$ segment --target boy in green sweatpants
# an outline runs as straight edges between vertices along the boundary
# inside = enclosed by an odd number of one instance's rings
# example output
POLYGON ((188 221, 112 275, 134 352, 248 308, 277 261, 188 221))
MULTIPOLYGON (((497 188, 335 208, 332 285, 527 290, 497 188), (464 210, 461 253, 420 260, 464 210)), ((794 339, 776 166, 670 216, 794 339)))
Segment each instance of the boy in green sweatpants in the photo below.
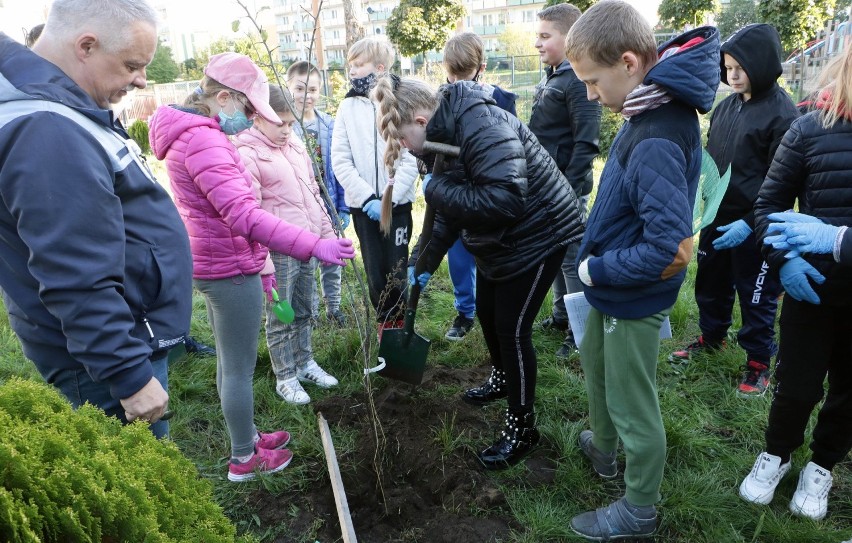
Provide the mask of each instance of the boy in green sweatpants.
POLYGON ((651 28, 641 15, 625 1, 605 0, 590 7, 573 26, 566 39, 566 53, 576 75, 586 84, 588 99, 600 102, 626 119, 614 142, 599 182, 597 195, 578 256, 578 274, 591 307, 580 351, 589 400, 591 429, 580 433, 580 447, 600 476, 609 478, 617 476, 616 449, 620 438, 626 451, 625 496, 605 507, 575 516, 570 523, 574 532, 591 540, 652 537, 657 527, 657 511, 666 453, 666 438, 657 397, 656 377, 660 327, 676 300, 693 249, 692 214, 701 166, 702 147, 697 112, 706 113, 712 106, 719 81, 719 36, 715 27, 701 27, 677 37, 657 49, 651 28))

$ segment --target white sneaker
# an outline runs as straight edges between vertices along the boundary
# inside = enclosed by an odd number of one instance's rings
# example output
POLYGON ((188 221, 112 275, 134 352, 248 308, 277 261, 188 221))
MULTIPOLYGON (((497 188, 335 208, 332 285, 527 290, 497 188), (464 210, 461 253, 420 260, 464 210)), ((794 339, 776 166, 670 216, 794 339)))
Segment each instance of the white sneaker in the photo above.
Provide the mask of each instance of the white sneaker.
POLYGON ((827 512, 828 502, 828 494, 832 486, 833 480, 831 472, 812 462, 808 463, 800 473, 797 488, 790 503, 790 511, 797 515, 811 518, 815 520, 820 520, 824 518, 827 512))
POLYGON ((303 369, 299 370, 297 373, 298 380, 302 382, 312 383, 322 388, 329 388, 338 385, 338 380, 329 374, 319 366, 315 360, 310 360, 303 369))
POLYGON ((758 457, 750 473, 742 482, 739 489, 740 496, 747 501, 764 505, 768 504, 772 501, 776 487, 790 469, 791 461, 781 465, 781 457, 762 452, 758 457))
POLYGON ((276 391, 286 402, 297 405, 302 405, 310 403, 311 399, 297 379, 296 377, 284 380, 278 380, 276 386, 276 391))

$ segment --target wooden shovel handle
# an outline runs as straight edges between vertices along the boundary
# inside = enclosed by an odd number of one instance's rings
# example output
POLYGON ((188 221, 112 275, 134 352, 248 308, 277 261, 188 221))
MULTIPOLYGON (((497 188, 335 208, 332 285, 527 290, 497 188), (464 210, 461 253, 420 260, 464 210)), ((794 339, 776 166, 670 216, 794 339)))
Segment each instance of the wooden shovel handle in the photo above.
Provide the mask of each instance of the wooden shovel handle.
MULTIPOLYGON (((427 153, 433 153, 436 155, 433 170, 433 175, 443 173, 447 157, 457 158, 461 152, 459 147, 437 142, 425 141, 423 147, 423 151, 427 153)), ((433 229, 435 212, 433 208, 427 203, 424 215, 424 220, 420 237, 420 254, 421 256, 431 239, 433 229)), ((408 310, 413 313, 416 309, 419 299, 421 290, 419 284, 415 283, 410 289, 408 304, 408 310)), ((425 259, 418 257, 415 263, 415 269, 414 273, 416 279, 424 271, 425 265, 425 259)))

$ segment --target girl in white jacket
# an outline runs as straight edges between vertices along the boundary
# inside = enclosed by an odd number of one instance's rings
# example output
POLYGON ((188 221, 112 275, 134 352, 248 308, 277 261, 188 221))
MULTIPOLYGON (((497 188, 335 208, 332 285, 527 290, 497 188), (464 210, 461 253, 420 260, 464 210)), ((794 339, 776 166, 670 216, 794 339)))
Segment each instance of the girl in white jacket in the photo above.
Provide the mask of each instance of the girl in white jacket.
POLYGON ((338 180, 345 190, 345 202, 350 209, 353 223, 359 240, 371 301, 376 309, 380 335, 384 328, 401 328, 403 323, 409 238, 412 232, 412 220, 411 207, 415 194, 414 184, 418 174, 415 158, 406 152, 402 156, 394 179, 389 180, 383 161, 385 142, 379 132, 376 119, 377 107, 368 97, 369 90, 375 83, 377 74, 384 73, 394 62, 394 52, 388 41, 369 36, 357 42, 348 51, 349 76, 352 87, 339 107, 332 136, 332 165, 338 180), (380 231, 381 199, 388 183, 393 183, 393 208, 390 230, 387 235, 380 231))

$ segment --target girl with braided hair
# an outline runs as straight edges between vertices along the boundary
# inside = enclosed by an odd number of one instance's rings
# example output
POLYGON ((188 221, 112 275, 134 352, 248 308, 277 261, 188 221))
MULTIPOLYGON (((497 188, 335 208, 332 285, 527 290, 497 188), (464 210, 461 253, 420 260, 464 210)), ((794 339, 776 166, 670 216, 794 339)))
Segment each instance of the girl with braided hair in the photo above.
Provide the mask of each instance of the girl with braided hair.
POLYGON ((434 173, 425 191, 426 202, 436 211, 431 241, 414 248, 409 266, 424 258, 426 272, 415 278, 411 267, 408 282, 424 287, 450 247, 459 237, 476 260, 477 274, 476 310, 493 365, 490 379, 478 389, 477 402, 484 405, 508 397, 508 409, 500 437, 477 456, 486 469, 501 469, 520 461, 539 441, 534 411, 537 364, 532 342, 532 324, 560 266, 568 244, 579 239, 583 232, 578 201, 553 160, 523 123, 496 105, 490 93, 473 81, 461 81, 443 86, 437 93, 421 80, 405 78, 397 82, 385 77, 378 80, 372 96, 379 105, 379 125, 386 143, 385 166, 391 171, 403 147, 415 155, 422 153, 425 140, 459 146, 459 157, 448 162, 443 172, 434 173))

